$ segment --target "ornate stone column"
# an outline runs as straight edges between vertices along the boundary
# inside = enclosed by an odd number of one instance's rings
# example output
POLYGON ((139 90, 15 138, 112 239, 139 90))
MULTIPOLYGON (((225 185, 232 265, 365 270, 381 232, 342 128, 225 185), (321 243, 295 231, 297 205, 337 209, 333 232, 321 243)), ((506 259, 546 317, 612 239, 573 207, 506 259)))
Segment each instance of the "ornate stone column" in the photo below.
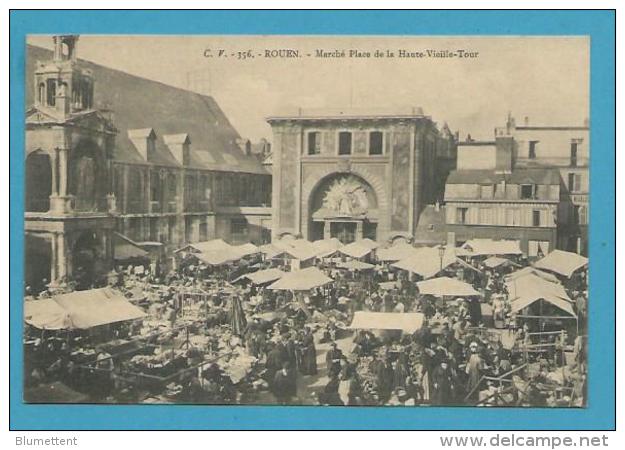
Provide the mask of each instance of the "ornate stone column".
POLYGON ((68 194, 68 179, 69 175, 68 166, 68 156, 67 158, 68 149, 64 148, 55 148, 56 157, 52 160, 54 161, 52 173, 53 185, 52 194, 50 197, 50 213, 57 215, 65 215, 72 212, 72 196, 68 194), (58 190, 54 188, 58 185, 58 190))

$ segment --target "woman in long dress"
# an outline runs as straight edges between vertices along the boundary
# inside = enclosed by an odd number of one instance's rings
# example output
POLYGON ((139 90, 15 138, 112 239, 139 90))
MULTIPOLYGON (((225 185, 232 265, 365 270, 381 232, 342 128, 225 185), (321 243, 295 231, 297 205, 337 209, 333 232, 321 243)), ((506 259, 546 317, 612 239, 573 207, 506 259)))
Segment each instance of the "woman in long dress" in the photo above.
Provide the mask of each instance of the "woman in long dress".
POLYGON ((317 357, 316 348, 314 342, 314 337, 309 327, 305 328, 305 333, 302 339, 302 358, 301 356, 302 362, 300 370, 302 374, 307 375, 313 375, 317 374, 317 357))

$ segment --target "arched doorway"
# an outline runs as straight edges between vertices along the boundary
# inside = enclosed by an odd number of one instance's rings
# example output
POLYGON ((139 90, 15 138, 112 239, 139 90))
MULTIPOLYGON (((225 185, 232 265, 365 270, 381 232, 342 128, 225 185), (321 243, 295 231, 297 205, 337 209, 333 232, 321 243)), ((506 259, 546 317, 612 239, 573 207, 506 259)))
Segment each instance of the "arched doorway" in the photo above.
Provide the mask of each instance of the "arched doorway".
POLYGON ((77 238, 73 246, 72 251, 73 278, 76 283, 76 288, 79 290, 89 289, 96 281, 96 266, 98 262, 98 243, 96 233, 89 231, 85 231, 77 238))
POLYGON ((26 159, 25 170, 26 179, 25 192, 25 210, 28 212, 47 212, 50 208, 50 197, 52 190, 52 170, 50 157, 47 153, 41 150, 30 153, 26 159))
POLYGON ((88 141, 82 141, 71 153, 69 163, 69 193, 75 197, 74 209, 77 211, 97 211, 99 206, 100 199, 99 193, 102 180, 106 178, 101 154, 97 145, 88 141))
POLYGON ((365 237, 375 240, 377 236, 378 208, 378 200, 374 189, 367 181, 355 174, 334 174, 323 179, 313 191, 310 198, 309 239, 314 240, 334 237, 346 244, 365 237))

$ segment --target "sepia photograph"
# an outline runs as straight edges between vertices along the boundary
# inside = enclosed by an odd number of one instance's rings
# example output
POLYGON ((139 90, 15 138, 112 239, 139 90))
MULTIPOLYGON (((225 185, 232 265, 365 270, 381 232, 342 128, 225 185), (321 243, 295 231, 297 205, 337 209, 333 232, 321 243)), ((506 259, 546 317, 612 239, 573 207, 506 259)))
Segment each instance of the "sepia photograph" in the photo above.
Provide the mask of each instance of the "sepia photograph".
POLYGON ((30 404, 131 404, 554 408, 588 407, 588 311, 588 255, 590 128, 590 40, 588 36, 527 36, 167 35, 29 34, 25 42, 24 255, 23 310, 23 402, 30 404))

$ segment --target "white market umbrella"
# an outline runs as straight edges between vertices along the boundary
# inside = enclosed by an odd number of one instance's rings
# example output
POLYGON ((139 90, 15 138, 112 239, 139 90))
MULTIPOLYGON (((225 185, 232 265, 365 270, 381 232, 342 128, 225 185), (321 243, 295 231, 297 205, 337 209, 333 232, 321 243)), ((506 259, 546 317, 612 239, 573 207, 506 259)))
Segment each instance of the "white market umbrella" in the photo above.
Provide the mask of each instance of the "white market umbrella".
POLYGON ((469 284, 454 278, 444 277, 440 277, 423 281, 416 283, 420 293, 438 296, 453 296, 458 297, 478 296, 482 295, 469 284))
POLYGON ((321 271, 315 267, 310 267, 304 269, 288 273, 280 279, 269 286, 269 289, 276 290, 307 291, 327 284, 333 282, 332 278, 328 277, 321 271))

